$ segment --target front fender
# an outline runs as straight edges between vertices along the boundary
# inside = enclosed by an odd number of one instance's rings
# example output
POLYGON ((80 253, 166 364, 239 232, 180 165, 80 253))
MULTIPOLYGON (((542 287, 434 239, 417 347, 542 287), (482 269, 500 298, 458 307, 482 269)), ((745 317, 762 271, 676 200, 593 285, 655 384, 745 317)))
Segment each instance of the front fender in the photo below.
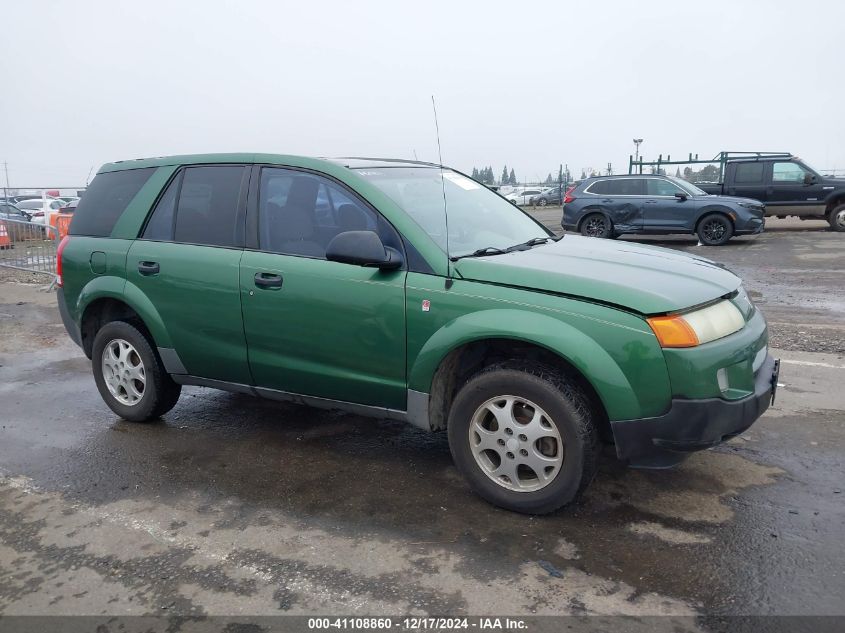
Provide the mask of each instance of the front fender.
POLYGON ((430 392, 434 373, 448 353, 465 344, 486 339, 515 339, 540 346, 561 357, 577 369, 593 387, 601 400, 611 420, 636 418, 642 416, 643 408, 629 379, 608 352, 593 339, 571 325, 548 315, 515 309, 491 309, 463 315, 447 323, 433 334, 421 349, 409 372, 409 389, 426 393, 430 392), (518 328, 510 327, 518 324, 518 328))

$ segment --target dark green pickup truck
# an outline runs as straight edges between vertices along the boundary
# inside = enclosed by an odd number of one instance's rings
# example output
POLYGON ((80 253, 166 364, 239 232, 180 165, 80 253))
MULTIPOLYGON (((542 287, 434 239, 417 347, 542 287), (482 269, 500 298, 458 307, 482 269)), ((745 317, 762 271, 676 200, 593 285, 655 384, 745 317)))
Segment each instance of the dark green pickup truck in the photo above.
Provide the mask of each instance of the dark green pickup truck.
POLYGON ((594 476, 600 440, 615 442, 617 457, 634 465, 662 468, 744 431, 767 409, 776 384, 777 362, 767 353, 767 324, 732 273, 705 260, 668 250, 569 235, 559 238, 498 195, 456 171, 425 163, 376 159, 320 159, 265 154, 215 154, 126 161, 103 166, 80 203, 59 253, 59 306, 67 331, 91 360, 96 384, 104 400, 119 417, 140 422, 164 415, 176 405, 183 385, 197 385, 405 421, 427 431, 447 430, 454 461, 474 489, 494 504, 524 512, 548 512, 574 500, 594 476))
POLYGON ((766 206, 766 215, 770 217, 796 216, 802 219, 826 219, 834 231, 845 232, 845 179, 822 175, 798 157, 788 154, 770 154, 760 153, 760 155, 731 158, 725 160, 723 182, 715 183, 695 182, 696 186, 710 194, 737 196, 759 200, 766 206))

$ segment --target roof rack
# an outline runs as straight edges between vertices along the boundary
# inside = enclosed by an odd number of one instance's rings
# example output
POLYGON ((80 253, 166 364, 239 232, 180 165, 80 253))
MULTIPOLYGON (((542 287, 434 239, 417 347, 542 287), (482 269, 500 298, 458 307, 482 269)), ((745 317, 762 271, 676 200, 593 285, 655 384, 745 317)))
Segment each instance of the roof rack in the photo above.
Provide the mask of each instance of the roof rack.
POLYGON ((722 151, 712 159, 699 159, 699 155, 690 153, 687 160, 672 161, 669 154, 664 161, 662 153, 656 161, 644 161, 641 157, 635 160, 633 155, 629 156, 629 174, 643 174, 643 166, 657 167, 658 174, 662 166, 671 165, 708 164, 719 163, 719 181, 723 180, 726 163, 733 160, 756 160, 778 158, 792 158, 793 154, 789 152, 759 152, 737 151, 722 151))

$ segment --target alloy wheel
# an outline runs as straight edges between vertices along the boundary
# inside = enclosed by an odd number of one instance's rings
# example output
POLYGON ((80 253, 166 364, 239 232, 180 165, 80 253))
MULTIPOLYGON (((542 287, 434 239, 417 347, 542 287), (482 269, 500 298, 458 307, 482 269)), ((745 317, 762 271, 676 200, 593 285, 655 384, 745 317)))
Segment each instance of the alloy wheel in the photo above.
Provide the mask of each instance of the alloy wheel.
POLYGON ((718 220, 710 220, 703 226, 702 231, 707 242, 720 242, 724 237, 726 230, 724 223, 718 220))
POLYGON ((146 385, 146 376, 144 364, 138 352, 133 345, 123 339, 114 339, 107 344, 103 351, 102 358, 102 374, 106 385, 112 396, 122 404, 128 406, 136 405, 144 396, 146 385))
POLYGON ((594 217, 587 220, 585 227, 585 235, 593 237, 601 237, 605 235, 607 231, 606 220, 602 217, 594 217))
POLYGON ((476 463, 488 477, 502 487, 518 492, 531 492, 539 490, 550 484, 560 471, 564 460, 564 447, 559 431, 546 412, 531 400, 511 395, 504 395, 490 399, 478 407, 471 420, 468 439, 476 463))

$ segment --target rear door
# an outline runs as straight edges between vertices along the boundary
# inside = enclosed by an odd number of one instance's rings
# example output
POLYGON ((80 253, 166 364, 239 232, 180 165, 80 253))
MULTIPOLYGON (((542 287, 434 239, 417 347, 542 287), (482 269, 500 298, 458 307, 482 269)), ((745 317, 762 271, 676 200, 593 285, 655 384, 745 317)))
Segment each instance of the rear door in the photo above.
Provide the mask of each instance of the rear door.
POLYGON ((162 320, 186 373, 209 379, 246 384, 251 383, 242 321, 238 272, 243 250, 246 193, 248 189, 249 169, 242 165, 204 165, 184 168, 176 173, 160 198, 139 239, 134 241, 127 256, 127 293, 138 292, 152 303, 162 320))
POLYGON ((727 168, 725 192, 726 195, 755 199, 765 203, 769 200, 768 182, 770 178, 771 168, 771 162, 754 161, 752 162, 745 162, 729 163, 727 168))
POLYGON ((317 173, 276 167, 262 167, 253 177, 249 206, 252 247, 245 251, 240 270, 243 316, 251 370, 257 387, 280 391, 401 410, 406 408, 405 270, 387 271, 326 260, 326 245, 341 231, 376 230, 387 245, 402 250, 401 240, 395 230, 372 208, 343 185, 317 173))
POLYGON ((670 232, 692 230, 694 225, 695 203, 689 199, 689 194, 676 184, 661 178, 647 178, 646 183, 647 195, 644 202, 643 226, 645 231, 670 232), (675 194, 682 194, 685 198, 678 198, 675 194))
POLYGON ((643 223, 643 209, 646 196, 646 186, 644 178, 611 178, 596 181, 585 189, 585 193, 590 193, 595 201, 612 221, 617 231, 637 231, 642 229, 643 223))

